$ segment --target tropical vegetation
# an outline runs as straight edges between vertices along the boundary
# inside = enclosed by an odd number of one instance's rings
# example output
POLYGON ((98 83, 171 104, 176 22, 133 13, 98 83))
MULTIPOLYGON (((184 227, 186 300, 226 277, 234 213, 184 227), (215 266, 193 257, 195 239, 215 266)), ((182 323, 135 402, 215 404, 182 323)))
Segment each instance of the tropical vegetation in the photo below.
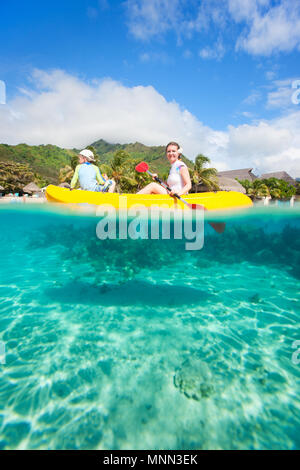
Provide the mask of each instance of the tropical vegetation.
POLYGON ((0 161, 0 186, 2 186, 6 192, 10 193, 21 192, 24 187, 29 183, 32 182, 36 183, 39 187, 43 187, 47 183, 42 176, 34 172, 27 163, 19 163, 8 161, 0 161))
POLYGON ((74 169, 69 165, 67 165, 60 169, 59 174, 59 182, 62 183, 70 183, 74 173, 74 169))
POLYGON ((253 181, 245 180, 240 180, 237 178, 238 182, 246 189, 246 194, 255 198, 260 198, 269 196, 273 199, 289 199, 296 194, 296 188, 283 180, 273 177, 266 179, 257 179, 253 181))
POLYGON ((198 154, 195 160, 194 169, 190 171, 191 175, 191 180, 194 185, 199 185, 205 187, 205 189, 210 191, 213 190, 220 190, 217 178, 217 169, 209 167, 205 169, 205 165, 210 164, 210 159, 202 154, 198 154))
POLYGON ((0 161, 29 165, 31 171, 39 176, 48 183, 45 184, 54 183, 55 185, 58 181, 60 168, 70 164, 70 158, 74 155, 76 155, 76 150, 63 149, 53 145, 48 145, 30 146, 26 144, 20 144, 15 146, 4 144, 0 144, 0 161))
POLYGON ((139 161, 130 157, 128 152, 123 150, 119 150, 115 152, 115 153, 113 158, 111 162, 111 170, 108 175, 110 177, 114 179, 116 183, 116 190, 119 192, 137 192, 141 187, 145 186, 146 181, 148 182, 149 177, 147 175, 139 173, 135 171, 135 167, 139 161))

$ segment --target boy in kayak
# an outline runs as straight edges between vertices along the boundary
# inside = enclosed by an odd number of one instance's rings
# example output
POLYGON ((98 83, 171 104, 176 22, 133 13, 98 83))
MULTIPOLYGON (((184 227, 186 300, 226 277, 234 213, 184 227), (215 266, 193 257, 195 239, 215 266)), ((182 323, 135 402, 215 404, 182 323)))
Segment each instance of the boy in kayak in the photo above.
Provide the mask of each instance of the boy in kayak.
POLYGON ((115 188, 115 181, 108 179, 106 174, 102 175, 98 167, 93 164, 95 160, 93 152, 87 149, 83 149, 78 155, 79 163, 76 167, 73 177, 71 181, 71 189, 73 189, 79 179, 80 186, 82 190, 100 192, 113 192, 115 188))

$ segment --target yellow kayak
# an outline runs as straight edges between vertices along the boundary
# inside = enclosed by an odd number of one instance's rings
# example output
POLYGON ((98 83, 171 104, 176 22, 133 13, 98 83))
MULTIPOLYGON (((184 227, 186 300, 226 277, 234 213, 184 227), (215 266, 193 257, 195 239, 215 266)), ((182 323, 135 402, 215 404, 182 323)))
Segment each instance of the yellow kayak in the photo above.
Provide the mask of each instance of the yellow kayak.
MULTIPOLYGON (((53 185, 49 185, 46 189, 46 197, 49 202, 69 204, 81 204, 83 203, 95 205, 102 205, 107 204, 117 209, 127 209, 136 205, 142 205, 146 207, 175 208, 187 209, 187 206, 175 198, 165 195, 124 194, 112 193, 106 193, 78 190, 73 190, 53 185)), ((219 191, 213 192, 196 193, 183 196, 186 201, 191 204, 198 204, 203 205, 208 211, 217 210, 239 209, 249 207, 253 205, 251 199, 247 196, 239 192, 231 191, 219 191)))

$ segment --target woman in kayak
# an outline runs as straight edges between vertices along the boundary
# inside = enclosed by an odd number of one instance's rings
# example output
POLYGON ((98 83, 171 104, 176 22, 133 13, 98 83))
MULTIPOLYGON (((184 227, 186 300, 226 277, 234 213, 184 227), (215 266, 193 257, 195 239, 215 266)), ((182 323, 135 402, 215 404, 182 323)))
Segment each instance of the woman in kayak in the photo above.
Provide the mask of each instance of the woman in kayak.
POLYGON ((95 160, 93 152, 87 149, 83 149, 78 155, 79 163, 76 167, 73 177, 71 181, 71 189, 73 189, 79 178, 80 188, 87 191, 104 192, 113 192, 115 188, 115 183, 113 180, 109 180, 106 174, 102 175, 98 167, 93 164, 95 160))
MULTIPOLYGON (((180 158, 182 151, 178 143, 174 142, 170 142, 166 147, 166 156, 170 163, 171 167, 167 181, 168 186, 172 189, 169 191, 157 183, 155 182, 149 184, 144 188, 136 194, 168 194, 172 197, 175 193, 180 196, 188 193, 192 186, 188 169, 186 165, 180 158)), ((152 177, 155 178, 156 174, 152 177)))

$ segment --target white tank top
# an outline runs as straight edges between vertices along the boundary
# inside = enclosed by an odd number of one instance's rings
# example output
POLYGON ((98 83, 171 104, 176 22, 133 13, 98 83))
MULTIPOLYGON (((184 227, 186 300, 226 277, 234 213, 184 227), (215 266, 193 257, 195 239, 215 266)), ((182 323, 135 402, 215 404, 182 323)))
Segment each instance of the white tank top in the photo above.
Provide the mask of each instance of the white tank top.
POLYGON ((179 160, 176 160, 171 166, 171 167, 167 181, 168 186, 175 192, 181 191, 185 184, 184 183, 181 176, 180 171, 181 167, 186 167, 186 165, 183 161, 179 160))

